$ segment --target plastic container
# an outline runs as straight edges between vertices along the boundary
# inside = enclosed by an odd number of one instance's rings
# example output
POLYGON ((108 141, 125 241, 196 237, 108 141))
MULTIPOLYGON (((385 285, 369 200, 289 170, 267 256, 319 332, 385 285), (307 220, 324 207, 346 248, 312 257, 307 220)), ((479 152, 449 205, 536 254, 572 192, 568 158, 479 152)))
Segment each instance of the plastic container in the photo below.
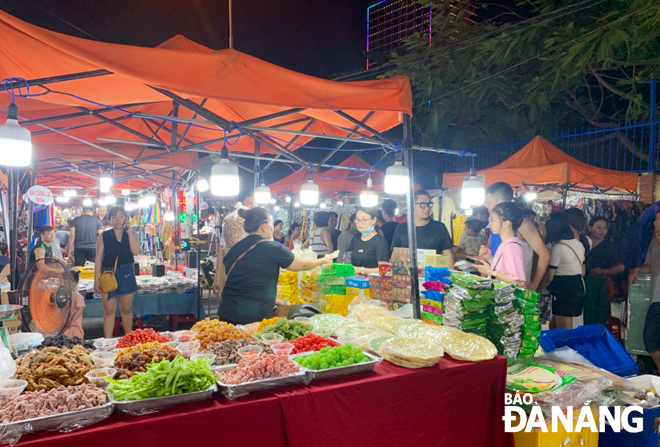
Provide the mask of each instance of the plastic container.
POLYGON ((295 321, 310 325, 311 325, 311 321, 310 318, 306 317, 295 317, 294 320, 295 321))
POLYGON ((596 366, 620 376, 629 376, 638 374, 639 369, 636 363, 606 327, 600 324, 582 326, 569 330, 561 328, 541 332, 540 345, 546 353, 564 346, 568 346, 584 356, 596 366))
POLYGON ((171 341, 178 341, 178 337, 176 333, 167 331, 165 332, 161 332, 160 334, 168 338, 170 338, 171 341))
POLYGON ((254 355, 259 355, 263 352, 263 348, 261 346, 255 345, 247 345, 238 349, 238 353, 241 358, 254 355))
POLYGON ((110 367, 114 366, 114 362, 116 357, 116 352, 112 351, 95 351, 90 354, 90 356, 93 361, 95 365, 103 367, 110 367))
POLYGON ((118 344, 118 339, 98 339, 100 340, 96 340, 93 344, 96 350, 99 351, 111 351, 115 349, 117 344, 118 344))
POLYGON ((177 341, 173 341, 169 342, 166 342, 162 344, 167 345, 173 348, 175 348, 181 344, 181 342, 177 341))
MULTIPOLYGON (((650 408, 643 408, 642 421, 644 431, 637 433, 631 433, 623 430, 618 433, 614 432, 608 423, 604 432, 600 434, 599 447, 655 447, 660 446, 660 428, 655 421, 660 421, 660 406, 650 408)), ((652 375, 642 375, 626 379, 627 383, 631 384, 636 388, 648 391, 650 388, 660 392, 660 377, 652 375)), ((639 413, 634 413, 634 417, 639 417, 639 413)))
POLYGON ((27 381, 20 379, 9 379, 0 385, 0 398, 4 399, 10 397, 16 396, 21 394, 27 385, 27 381))
MULTIPOLYGON (((559 423, 556 432, 553 432, 553 428, 551 424, 547 424, 548 432, 544 433, 537 429, 533 429, 529 432, 521 431, 513 434, 514 442, 515 447, 555 447, 559 446, 574 447, 599 447, 599 433, 591 431, 588 427, 584 428, 579 432, 567 432, 563 424, 559 423)), ((591 407, 592 414, 595 421, 598 421, 598 407, 591 407)), ((574 411, 574 424, 576 424, 579 415, 579 411, 574 411)), ((512 425, 517 426, 519 421, 514 421, 512 425)))
POLYGON ((26 333, 20 332, 9 335, 9 341, 12 345, 15 351, 19 352, 28 350, 32 347, 37 346, 43 342, 44 338, 42 334, 38 333, 26 333))
POLYGON ((110 383, 104 377, 112 377, 117 371, 117 369, 107 367, 109 368, 103 368, 92 370, 85 374, 85 376, 89 381, 89 382, 98 387, 105 388, 110 383))
POLYGON ((324 327, 320 327, 313 329, 313 333, 317 335, 322 337, 327 338, 331 335, 332 335, 332 331, 328 328, 324 327))
POLYGON ((196 334, 196 332, 189 330, 182 330, 184 331, 179 331, 175 332, 176 337, 179 342, 183 343, 191 341, 196 334))
POLYGON ((192 341, 194 342, 187 342, 179 344, 176 348, 178 351, 182 352, 182 353, 191 351, 196 352, 198 351, 201 346, 201 343, 196 341, 192 341))
POLYGON ((190 360, 196 360, 202 358, 204 358, 209 360, 211 365, 213 365, 215 361, 216 357, 216 355, 215 354, 201 353, 195 353, 197 354, 193 354, 190 356, 190 360))
POLYGON ((271 348, 276 355, 283 355, 287 356, 290 355, 294 348, 294 345, 290 343, 278 343, 271 345, 271 348))
POLYGON ((284 337, 280 334, 274 333, 263 333, 265 334, 261 334, 261 341, 267 345, 271 345, 277 343, 282 342, 283 338, 284 337))

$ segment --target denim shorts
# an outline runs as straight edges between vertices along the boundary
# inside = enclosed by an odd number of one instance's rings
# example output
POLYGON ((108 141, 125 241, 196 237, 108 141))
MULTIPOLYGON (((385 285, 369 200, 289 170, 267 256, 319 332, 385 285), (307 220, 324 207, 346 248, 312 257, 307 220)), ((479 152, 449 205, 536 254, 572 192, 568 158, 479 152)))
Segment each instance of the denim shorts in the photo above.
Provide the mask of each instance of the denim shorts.
POLYGON ((115 276, 117 283, 117 288, 115 291, 108 293, 108 299, 137 292, 137 285, 135 275, 134 264, 130 264, 125 264, 117 267, 115 271, 115 276))

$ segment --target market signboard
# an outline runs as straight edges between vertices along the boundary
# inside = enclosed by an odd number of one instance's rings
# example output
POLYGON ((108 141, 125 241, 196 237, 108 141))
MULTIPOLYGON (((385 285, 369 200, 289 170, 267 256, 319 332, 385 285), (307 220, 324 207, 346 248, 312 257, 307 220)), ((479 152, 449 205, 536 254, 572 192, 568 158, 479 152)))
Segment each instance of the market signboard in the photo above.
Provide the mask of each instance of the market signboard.
POLYGON ((53 197, 52 193, 48 188, 41 186, 32 186, 32 187, 28 189, 27 194, 28 199, 33 203, 46 206, 53 203, 53 197))

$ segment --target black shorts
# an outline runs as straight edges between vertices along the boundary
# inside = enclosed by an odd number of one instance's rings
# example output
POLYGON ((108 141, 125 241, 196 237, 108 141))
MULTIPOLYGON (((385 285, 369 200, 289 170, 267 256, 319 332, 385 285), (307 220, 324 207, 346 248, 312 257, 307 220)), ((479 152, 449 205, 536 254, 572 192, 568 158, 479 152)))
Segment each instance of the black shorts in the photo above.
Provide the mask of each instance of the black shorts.
POLYGON ((649 309, 646 317, 644 330, 643 334, 643 338, 646 350, 650 353, 656 351, 660 351, 660 303, 652 303, 649 309))
POLYGON ((576 317, 582 314, 585 295, 584 283, 581 275, 573 276, 555 276, 552 282, 548 287, 548 291, 552 294, 552 314, 557 316, 576 317))
POLYGON ((76 266, 84 266, 86 261, 95 262, 96 248, 80 248, 74 247, 74 261, 76 266))

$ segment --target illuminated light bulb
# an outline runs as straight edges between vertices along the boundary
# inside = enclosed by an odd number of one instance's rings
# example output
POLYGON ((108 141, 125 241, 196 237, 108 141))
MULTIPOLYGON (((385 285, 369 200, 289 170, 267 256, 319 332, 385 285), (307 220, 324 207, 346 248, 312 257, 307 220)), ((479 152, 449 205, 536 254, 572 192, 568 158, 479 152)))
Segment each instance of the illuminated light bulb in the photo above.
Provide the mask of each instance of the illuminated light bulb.
POLYGON ((385 193, 395 195, 403 195, 407 193, 409 189, 409 171, 407 167, 403 166, 402 161, 402 155, 397 153, 397 157, 393 165, 387 168, 384 183, 384 189, 385 193))
POLYGON ((470 175, 464 179, 461 192, 461 208, 466 209, 483 205, 485 198, 485 181, 483 175, 477 176, 476 172, 476 168, 472 167, 470 170, 470 175))
POLYGON ((371 208, 377 206, 378 202, 378 196, 377 192, 373 189, 372 185, 372 181, 370 176, 367 181, 367 188, 361 192, 360 197, 360 203, 362 207, 371 208))
POLYGON ((99 181, 99 188, 102 193, 106 193, 110 192, 111 186, 112 188, 113 180, 109 173, 105 173, 100 176, 99 181))
POLYGON ((63 196, 68 197, 73 197, 77 196, 77 193, 75 189, 69 189, 63 191, 63 196))
POLYGON ((65 196, 57 196, 55 199, 56 202, 60 204, 65 204, 69 202, 69 197, 65 196))
MULTIPOLYGON (((29 166, 32 160, 32 151, 31 132, 18 124, 18 108, 12 101, 7 110, 7 118, 5 123, 0 126, 0 165, 21 167, 25 166, 29 166)), ((10 84, 5 84, 5 87, 12 85, 10 80, 10 84)))
POLYGON ((93 200, 89 198, 84 198, 82 202, 83 206, 87 206, 88 207, 93 205, 93 200))
POLYGON ((202 178, 201 177, 199 181, 198 179, 197 185, 198 191, 201 193, 208 191, 210 187, 209 184, 209 183, 206 179, 202 178))
POLYGON ((285 202, 287 203, 291 203, 292 199, 290 198, 292 197, 287 195, 285 198, 285 202))

